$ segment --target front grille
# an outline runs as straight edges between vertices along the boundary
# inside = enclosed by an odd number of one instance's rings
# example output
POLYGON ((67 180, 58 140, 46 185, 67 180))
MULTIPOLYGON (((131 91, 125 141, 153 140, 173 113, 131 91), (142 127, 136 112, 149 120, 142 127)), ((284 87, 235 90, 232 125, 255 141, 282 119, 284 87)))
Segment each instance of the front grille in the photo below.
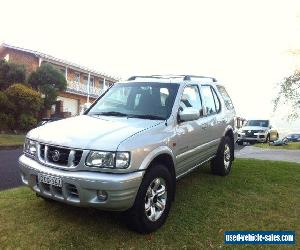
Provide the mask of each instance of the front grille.
POLYGON ((40 155, 43 160, 45 157, 45 145, 41 144, 40 147, 40 155))
POLYGON ((70 152, 70 149, 60 148, 59 147, 49 146, 48 149, 47 155, 48 161, 52 163, 66 166, 68 164, 68 160, 70 152))
POLYGON ((75 154, 73 162, 76 167, 79 163, 81 159, 82 155, 83 152, 79 150, 78 149, 75 153, 75 154))
POLYGON ((82 157, 83 151, 81 150, 76 150, 68 148, 62 147, 43 144, 39 144, 39 160, 44 163, 51 165, 54 165, 60 167, 71 167, 76 166, 79 164, 82 157))
POLYGON ((71 184, 68 184, 67 187, 67 192, 69 197, 72 198, 79 198, 79 195, 78 190, 75 185, 71 184))
POLYGON ((256 133, 260 130, 246 130, 242 131, 244 132, 246 137, 251 138, 258 138, 256 137, 258 136, 253 134, 256 133))

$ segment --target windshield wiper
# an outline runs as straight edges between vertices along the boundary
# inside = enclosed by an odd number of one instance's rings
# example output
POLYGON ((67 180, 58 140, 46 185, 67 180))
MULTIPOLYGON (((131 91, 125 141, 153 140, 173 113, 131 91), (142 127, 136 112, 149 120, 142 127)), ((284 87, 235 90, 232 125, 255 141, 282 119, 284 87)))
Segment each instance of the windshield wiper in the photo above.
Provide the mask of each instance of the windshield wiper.
POLYGON ((93 113, 90 115, 97 115, 112 116, 117 116, 124 117, 129 115, 121 112, 111 111, 109 112, 103 112, 93 113))
POLYGON ((139 118, 143 119, 158 120, 165 120, 165 118, 155 115, 137 115, 131 114, 133 115, 128 115, 128 118, 139 118))

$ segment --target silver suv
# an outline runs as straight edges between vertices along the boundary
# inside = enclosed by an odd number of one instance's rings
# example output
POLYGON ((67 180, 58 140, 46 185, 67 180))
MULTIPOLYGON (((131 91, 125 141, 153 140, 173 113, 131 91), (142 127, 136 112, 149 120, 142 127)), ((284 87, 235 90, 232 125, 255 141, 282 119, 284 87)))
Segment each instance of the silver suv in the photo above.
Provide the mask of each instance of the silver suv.
POLYGON ((224 87, 213 78, 198 76, 134 76, 123 82, 116 83, 102 95, 95 102, 83 115, 49 123, 30 131, 27 135, 24 147, 24 154, 18 159, 23 183, 29 186, 40 197, 80 206, 92 207, 108 210, 126 211, 129 226, 141 233, 149 233, 162 226, 168 215, 175 193, 176 180, 206 162, 210 161, 213 174, 225 176, 230 172, 234 155, 234 142, 236 138, 233 126, 235 113, 231 100, 224 87))
POLYGON ((244 126, 238 131, 237 136, 237 144, 241 145, 245 142, 253 143, 260 142, 266 142, 266 143, 275 141, 279 139, 279 134, 277 130, 271 125, 269 120, 248 120, 244 126))

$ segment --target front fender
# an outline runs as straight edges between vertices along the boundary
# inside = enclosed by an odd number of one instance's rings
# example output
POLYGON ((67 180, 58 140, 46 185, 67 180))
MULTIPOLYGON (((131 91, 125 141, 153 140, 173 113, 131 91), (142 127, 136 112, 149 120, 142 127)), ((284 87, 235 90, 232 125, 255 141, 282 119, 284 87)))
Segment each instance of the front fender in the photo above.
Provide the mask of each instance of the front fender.
POLYGON ((173 163, 174 167, 175 165, 175 158, 171 149, 167 146, 160 146, 149 152, 149 153, 144 159, 141 164, 139 168, 139 170, 146 170, 152 162, 156 157, 163 154, 167 154, 171 156, 173 163))

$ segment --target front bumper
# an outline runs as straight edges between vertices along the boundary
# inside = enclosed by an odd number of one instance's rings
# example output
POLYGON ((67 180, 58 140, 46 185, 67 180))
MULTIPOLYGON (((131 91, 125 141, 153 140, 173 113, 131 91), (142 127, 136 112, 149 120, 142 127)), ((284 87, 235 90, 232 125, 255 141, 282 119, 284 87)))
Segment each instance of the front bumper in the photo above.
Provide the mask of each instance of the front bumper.
POLYGON ((246 134, 239 133, 237 139, 237 141, 254 142, 265 142, 267 137, 268 136, 264 133, 256 133, 250 137, 245 135, 246 134))
POLYGON ((72 205, 88 207, 93 207, 105 210, 110 210, 123 211, 129 209, 133 204, 144 174, 144 171, 122 174, 102 173, 98 172, 80 171, 67 171, 48 167, 22 154, 19 159, 19 166, 23 183, 28 186, 39 195, 48 198, 72 205), (62 180, 62 188, 42 183, 39 182, 37 177, 39 173, 56 177, 60 177, 62 180), (104 201, 98 198, 97 191, 105 191, 107 194, 107 199, 104 201))

